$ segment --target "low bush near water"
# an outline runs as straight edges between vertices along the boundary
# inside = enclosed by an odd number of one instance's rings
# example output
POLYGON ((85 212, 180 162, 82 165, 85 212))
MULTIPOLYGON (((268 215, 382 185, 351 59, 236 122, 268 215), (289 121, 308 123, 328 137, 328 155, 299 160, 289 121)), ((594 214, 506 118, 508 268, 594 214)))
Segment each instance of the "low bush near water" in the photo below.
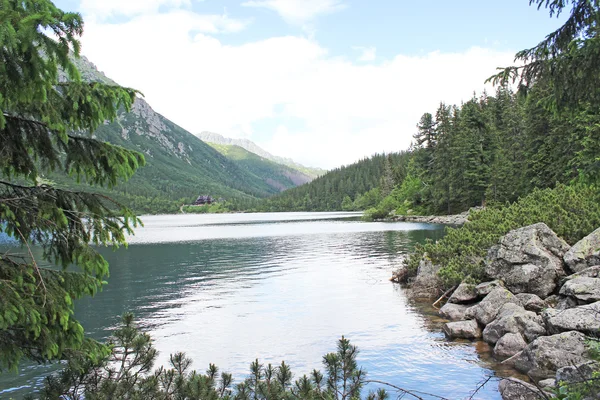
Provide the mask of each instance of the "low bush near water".
POLYGON ((414 253, 404 261, 411 275, 416 273, 420 260, 426 254, 434 264, 442 265, 438 274, 446 287, 451 287, 468 278, 476 283, 485 279, 483 260, 489 248, 497 243, 500 238, 511 230, 537 223, 544 222, 560 237, 572 245, 600 226, 600 191, 594 186, 578 184, 570 186, 561 184, 552 189, 539 189, 511 204, 500 204, 490 205, 483 210, 474 212, 469 216, 469 223, 457 229, 447 228, 447 235, 436 243, 430 241, 423 245, 418 245, 414 253))

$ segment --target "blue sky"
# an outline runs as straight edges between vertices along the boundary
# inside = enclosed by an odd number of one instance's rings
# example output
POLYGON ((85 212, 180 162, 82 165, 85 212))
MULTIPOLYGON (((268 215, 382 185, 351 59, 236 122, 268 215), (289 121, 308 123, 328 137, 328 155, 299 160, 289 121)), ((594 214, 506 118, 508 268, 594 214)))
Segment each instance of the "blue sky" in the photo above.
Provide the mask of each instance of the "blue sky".
POLYGON ((138 88, 155 109, 193 133, 208 129, 232 137, 247 137, 274 153, 311 165, 329 168, 348 163, 377 152, 402 150, 408 146, 419 116, 442 102, 457 103, 484 89, 484 80, 499 66, 510 64, 516 51, 534 45, 563 22, 564 17, 551 19, 545 10, 529 6, 527 0, 478 0, 414 2, 399 0, 60 0, 55 3, 64 10, 81 11, 86 22, 82 52, 109 76, 121 84, 138 88))

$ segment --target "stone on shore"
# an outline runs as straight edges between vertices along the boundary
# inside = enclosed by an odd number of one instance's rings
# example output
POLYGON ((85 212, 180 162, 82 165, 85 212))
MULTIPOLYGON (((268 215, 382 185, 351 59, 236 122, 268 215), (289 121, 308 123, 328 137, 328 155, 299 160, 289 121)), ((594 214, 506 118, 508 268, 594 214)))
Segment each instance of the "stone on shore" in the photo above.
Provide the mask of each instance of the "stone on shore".
POLYGON ((594 374, 600 371, 600 363, 593 361, 589 361, 576 365, 572 365, 563 367, 558 370, 556 374, 556 382, 564 382, 568 384, 574 384, 584 382, 588 380, 593 378, 594 374))
POLYGON ((512 293, 532 293, 544 298, 550 295, 556 287, 558 279, 565 275, 562 260, 563 256, 569 249, 569 245, 561 239, 544 223, 539 223, 511 231, 500 239, 500 244, 493 247, 487 252, 485 272, 493 278, 501 279, 512 293))
POLYGON ((538 386, 542 388, 552 388, 556 386, 556 380, 554 379, 545 379, 538 382, 538 386))
POLYGON ((493 289, 500 287, 504 287, 504 284, 499 280, 493 280, 495 281, 485 282, 481 283, 476 286, 476 291, 479 298, 483 298, 489 294, 493 289))
POLYGON ((474 318, 483 325, 486 325, 493 321, 497 316, 500 309, 504 304, 512 303, 520 305, 520 301, 511 292, 504 288, 499 287, 494 289, 478 304, 467 309, 465 316, 467 318, 474 318))
POLYGON ((524 293, 520 293, 515 295, 520 301, 523 306, 526 310, 531 311, 538 313, 548 307, 547 303, 538 296, 534 294, 524 293))
POLYGON ((564 256, 564 261, 572 272, 576 273, 593 266, 600 265, 600 228, 599 228, 575 244, 564 256))
POLYGON ((500 381, 498 388, 503 400, 542 400, 547 398, 533 385, 515 378, 507 378, 500 381))
POLYGON ((568 280, 562 287, 559 293, 564 296, 569 296, 581 301, 589 303, 592 302, 600 301, 600 278, 579 277, 577 278, 568 280))
POLYGON ((542 317, 533 312, 527 310, 516 304, 508 303, 503 305, 498 314, 497 318, 486 326, 483 332, 483 339, 490 344, 494 344, 508 333, 516 333, 520 334, 525 338, 527 342, 531 342, 537 338, 546 334, 546 331, 542 317))
POLYGON ((475 285, 465 283, 461 283, 458 287, 452 294, 448 300, 449 303, 462 304, 467 304, 476 301, 478 297, 475 285))
POLYGON ((475 320, 468 320, 466 321, 461 321, 451 322, 444 324, 443 329, 445 333, 449 338, 453 339, 457 338, 470 339, 477 339, 482 337, 482 333, 480 328, 475 320))
POLYGON ((556 333, 576 330, 582 332, 589 334, 597 334, 600 330, 600 301, 594 303, 564 310, 548 310, 543 314, 549 333, 556 333))
POLYGON ((416 277, 413 280, 411 289, 413 298, 432 298, 437 295, 441 284, 437 274, 441 267, 439 265, 435 265, 425 254, 419 264, 416 277))
POLYGON ((453 321, 457 321, 464 320, 466 311, 470 306, 468 305, 454 304, 450 303, 446 303, 439 311, 439 315, 444 318, 453 321))
POLYGON ((531 343, 527 345, 520 355, 514 360, 514 365, 516 369, 524 373, 528 373, 533 379, 539 379, 554 378, 557 370, 568 365, 579 364, 587 361, 586 357, 587 351, 585 343, 586 338, 583 333, 575 331, 572 331, 550 336, 543 336, 536 339, 531 343))
POLYGON ((517 333, 507 333, 498 340, 494 348, 494 355, 498 358, 509 358, 513 356, 521 351, 527 346, 527 342, 523 338, 521 334, 517 333))

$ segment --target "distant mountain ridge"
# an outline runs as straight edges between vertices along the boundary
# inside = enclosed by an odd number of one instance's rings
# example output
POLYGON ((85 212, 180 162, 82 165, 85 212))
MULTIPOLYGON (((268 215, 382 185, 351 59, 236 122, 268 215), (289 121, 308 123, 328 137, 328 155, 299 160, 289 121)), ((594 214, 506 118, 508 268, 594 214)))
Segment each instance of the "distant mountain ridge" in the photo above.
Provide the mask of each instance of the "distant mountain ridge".
POLYGON ((246 139, 234 139, 225 137, 222 135, 217 133, 206 131, 204 131, 197 135, 199 138, 205 142, 221 145, 238 146, 265 159, 293 168, 307 175, 313 179, 325 174, 328 171, 318 168, 307 167, 300 164, 291 159, 273 155, 250 140, 246 139))

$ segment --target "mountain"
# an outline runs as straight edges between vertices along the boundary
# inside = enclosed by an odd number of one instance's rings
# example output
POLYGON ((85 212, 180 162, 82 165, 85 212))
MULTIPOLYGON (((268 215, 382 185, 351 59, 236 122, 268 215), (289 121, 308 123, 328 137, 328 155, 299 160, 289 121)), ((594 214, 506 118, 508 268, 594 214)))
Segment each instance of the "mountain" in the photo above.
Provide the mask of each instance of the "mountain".
POLYGON ((291 189, 262 201, 258 208, 262 211, 327 211, 350 210, 363 210, 378 204, 382 197, 380 186, 382 186, 382 178, 387 174, 391 175, 391 179, 396 182, 400 182, 404 176, 409 153, 405 152, 386 154, 377 154, 347 166, 343 166, 330 171, 305 185, 291 189))
POLYGON ((237 139, 227 138, 217 133, 205 131, 196 136, 206 142, 221 145, 238 146, 261 157, 279 164, 285 165, 299 171, 313 179, 326 173, 326 170, 318 168, 306 167, 288 158, 285 158, 273 155, 260 147, 253 142, 247 139, 237 139))
POLYGON ((313 180, 311 177, 291 167, 271 161, 245 149, 236 145, 225 145, 206 142, 212 147, 250 173, 258 177, 262 177, 267 184, 281 191, 305 184, 313 180))
MULTIPOLYGON (((146 166, 138 170, 128 182, 117 185, 110 195, 139 212, 169 212, 176 211, 182 203, 190 203, 200 194, 232 200, 248 200, 267 197, 281 191, 281 185, 269 183, 270 176, 262 176, 225 156, 192 134, 156 112, 151 107, 143 98, 137 98, 130 112, 122 111, 114 122, 106 123, 94 132, 94 137, 104 141, 143 153, 146 159, 146 166)), ((81 72, 82 78, 88 81, 99 81, 115 84, 84 57, 75 61, 81 72)), ((58 174, 49 177, 60 184, 71 185, 65 177, 58 174)))

